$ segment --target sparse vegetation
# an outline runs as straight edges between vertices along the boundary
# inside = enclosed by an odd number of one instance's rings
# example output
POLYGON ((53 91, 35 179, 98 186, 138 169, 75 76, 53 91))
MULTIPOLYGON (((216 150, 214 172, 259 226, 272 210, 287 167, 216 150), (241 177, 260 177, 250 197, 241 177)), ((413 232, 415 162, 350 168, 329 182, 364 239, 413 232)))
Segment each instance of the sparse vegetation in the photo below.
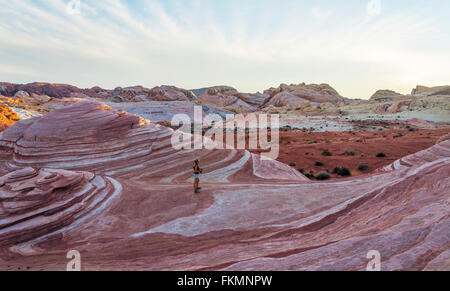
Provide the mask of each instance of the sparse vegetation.
POLYGON ((368 170, 369 166, 366 164, 361 164, 358 166, 358 170, 360 171, 364 171, 368 170))
POLYGON ((325 156, 332 156, 332 153, 327 150, 323 152, 322 155, 325 156))
POLYGON ((344 153, 345 156, 355 156, 355 152, 353 150, 349 151, 347 149, 344 153))
POLYGON ((341 176, 346 177, 351 176, 351 173, 349 169, 344 167, 336 167, 335 169, 334 167, 333 173, 341 176))
POLYGON ((324 166, 324 163, 323 163, 319 161, 317 161, 316 163, 315 161, 315 166, 320 167, 324 166))
POLYGON ((317 175, 316 179, 319 180, 327 180, 331 178, 330 174, 328 174, 328 173, 324 171, 325 172, 321 172, 317 175))
POLYGON ((388 156, 384 153, 382 152, 381 152, 377 154, 376 157, 379 158, 384 158, 388 156))
POLYGON ((314 177, 314 172, 312 169, 310 172, 305 174, 306 177, 310 179, 313 179, 314 177))
POLYGON ((297 165, 295 164, 297 163, 294 162, 290 163, 291 168, 292 167, 295 167, 297 165))

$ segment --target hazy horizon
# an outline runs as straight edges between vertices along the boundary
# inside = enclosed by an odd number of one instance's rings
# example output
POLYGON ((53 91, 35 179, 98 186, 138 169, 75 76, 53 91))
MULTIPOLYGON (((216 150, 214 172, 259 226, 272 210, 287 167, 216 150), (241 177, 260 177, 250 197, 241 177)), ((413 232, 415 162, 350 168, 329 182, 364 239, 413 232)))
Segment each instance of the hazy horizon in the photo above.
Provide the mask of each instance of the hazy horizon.
POLYGON ((2 21, 0 25, 0 81, 16 83, 45 82, 70 84, 83 88, 98 86, 109 89, 138 85, 149 87, 171 85, 187 89, 193 89, 221 85, 231 86, 242 92, 254 93, 285 83, 327 83, 345 97, 367 99, 378 89, 388 89, 407 94, 417 85, 433 86, 448 85, 450 70, 450 40, 448 36, 450 21, 446 14, 450 7, 449 1, 407 1, 351 0, 344 3, 323 0, 312 3, 305 1, 236 0, 222 1, 190 0, 82 1, 79 11, 75 1, 52 0, 46 1, 12 1, 0 0, 2 21))

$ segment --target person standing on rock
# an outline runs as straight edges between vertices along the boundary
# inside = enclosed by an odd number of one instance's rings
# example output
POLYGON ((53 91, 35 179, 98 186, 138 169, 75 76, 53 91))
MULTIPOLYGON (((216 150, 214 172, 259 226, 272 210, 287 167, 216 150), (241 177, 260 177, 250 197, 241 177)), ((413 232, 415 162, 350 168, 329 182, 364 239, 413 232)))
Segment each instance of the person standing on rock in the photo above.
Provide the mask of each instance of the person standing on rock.
POLYGON ((201 189, 199 186, 200 180, 200 175, 202 172, 202 170, 199 165, 199 160, 195 160, 194 163, 194 168, 193 166, 194 174, 194 192, 198 194, 201 189))

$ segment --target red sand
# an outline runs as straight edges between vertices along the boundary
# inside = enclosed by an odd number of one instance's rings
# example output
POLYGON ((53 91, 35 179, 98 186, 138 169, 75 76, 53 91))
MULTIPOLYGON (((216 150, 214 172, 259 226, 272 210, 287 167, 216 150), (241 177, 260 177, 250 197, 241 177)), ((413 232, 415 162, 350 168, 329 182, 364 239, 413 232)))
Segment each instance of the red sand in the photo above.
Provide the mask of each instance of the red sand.
MULTIPOLYGON (((375 170, 388 165, 396 160, 408 155, 415 153, 433 146, 441 137, 450 132, 450 128, 445 129, 431 130, 419 130, 412 132, 405 130, 387 130, 379 132, 314 132, 292 131, 280 133, 280 153, 278 161, 289 165, 295 163, 295 169, 304 169, 307 174, 312 169, 315 175, 327 169, 332 172, 335 167, 345 167, 349 168, 353 176, 357 176, 373 172, 375 170), (366 164, 370 168, 366 171, 362 172, 357 169, 360 164, 366 164), (387 154, 387 158, 377 158, 376 155, 381 152, 387 154), (355 156, 348 156, 344 155, 345 151, 354 152, 355 156), (333 156, 322 156, 323 151, 329 151, 333 156), (315 166, 315 162, 322 162, 324 166, 315 166), (395 138, 393 137, 400 134, 404 136, 395 138)), ((334 178, 338 178, 340 176, 334 175, 330 175, 334 178)), ((253 150, 253 154, 261 151, 253 150)))

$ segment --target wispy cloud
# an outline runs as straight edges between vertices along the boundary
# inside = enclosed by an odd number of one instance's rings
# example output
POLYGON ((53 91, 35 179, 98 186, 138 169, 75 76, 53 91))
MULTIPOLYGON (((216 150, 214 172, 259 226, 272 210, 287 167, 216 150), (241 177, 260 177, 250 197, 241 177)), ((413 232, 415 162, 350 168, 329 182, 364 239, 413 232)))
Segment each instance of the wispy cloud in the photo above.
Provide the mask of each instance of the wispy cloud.
POLYGON ((20 1, 0 0, 0 17, 6 21, 0 22, 0 80, 22 82, 40 80, 72 83, 86 87, 97 85, 109 87, 139 84, 147 86, 170 84, 190 88, 219 84, 229 84, 245 91, 256 91, 285 82, 328 82, 349 97, 367 97, 376 89, 383 87, 404 91, 421 82, 430 84, 444 82, 444 76, 450 75, 450 41, 445 33, 450 21, 435 15, 429 15, 422 6, 412 7, 383 7, 377 17, 370 16, 367 9, 369 1, 360 1, 349 6, 336 6, 333 1, 322 1, 316 6, 310 7, 306 1, 205 1, 145 0, 127 1, 113 0, 95 1, 81 0, 80 14, 67 13, 67 1, 60 0, 20 1))
POLYGON ((332 11, 330 10, 324 10, 323 8, 315 7, 311 9, 311 15, 316 19, 321 20, 325 20, 329 18, 332 14, 332 11))

